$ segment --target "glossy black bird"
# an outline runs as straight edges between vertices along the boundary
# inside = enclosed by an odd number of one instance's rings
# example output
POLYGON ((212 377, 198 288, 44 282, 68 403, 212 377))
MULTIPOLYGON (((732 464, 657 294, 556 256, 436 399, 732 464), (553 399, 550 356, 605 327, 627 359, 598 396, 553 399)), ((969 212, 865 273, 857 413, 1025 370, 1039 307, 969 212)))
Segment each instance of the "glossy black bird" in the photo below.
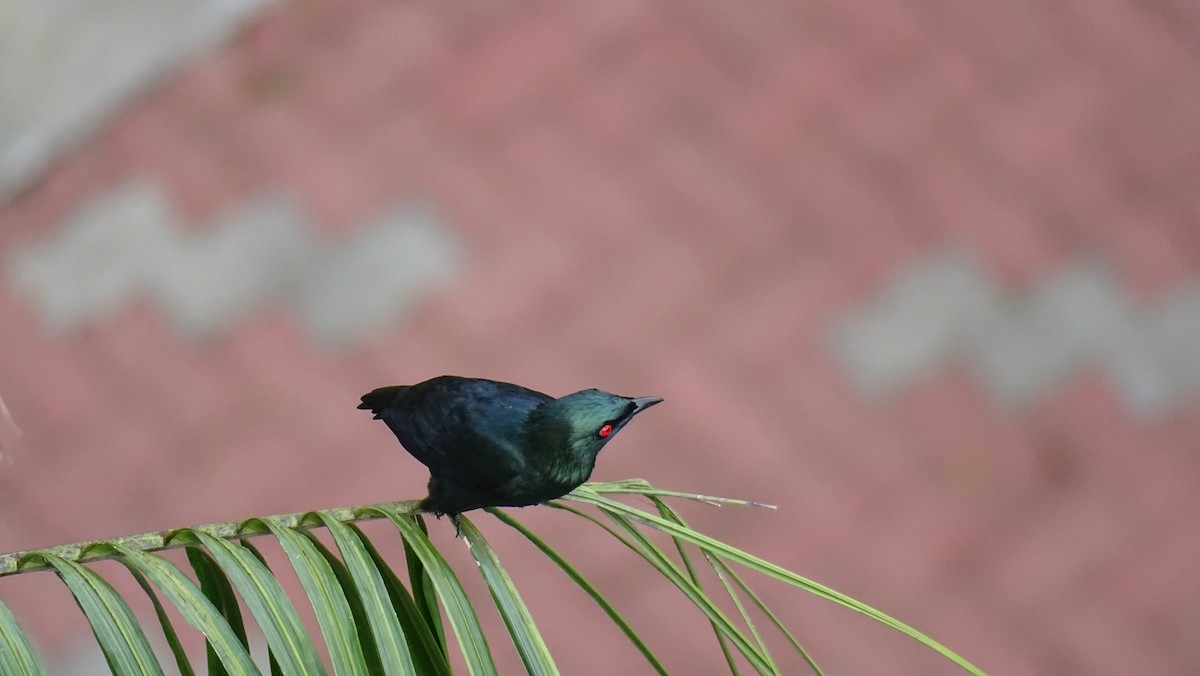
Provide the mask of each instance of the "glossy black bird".
POLYGON ((369 410, 388 425, 407 451, 430 469, 429 494, 420 504, 421 511, 451 515, 457 524, 457 514, 473 509, 494 506, 528 506, 561 497, 589 479, 598 453, 635 415, 663 400, 656 397, 630 398, 590 389, 557 398, 511 383, 443 375, 414 385, 381 387, 363 395, 359 409, 369 410))

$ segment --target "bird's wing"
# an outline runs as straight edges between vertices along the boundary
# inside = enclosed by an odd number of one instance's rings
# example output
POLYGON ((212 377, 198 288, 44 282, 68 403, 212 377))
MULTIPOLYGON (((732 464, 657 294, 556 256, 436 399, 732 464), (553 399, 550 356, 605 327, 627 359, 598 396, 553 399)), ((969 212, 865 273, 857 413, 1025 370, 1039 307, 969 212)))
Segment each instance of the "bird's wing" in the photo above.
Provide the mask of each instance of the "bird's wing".
POLYGON ((412 386, 398 394, 393 404, 382 408, 376 413, 392 430, 408 452, 438 475, 472 484, 503 481, 521 472, 525 461, 522 446, 524 423, 530 411, 552 397, 512 384, 484 380, 444 377, 412 386))

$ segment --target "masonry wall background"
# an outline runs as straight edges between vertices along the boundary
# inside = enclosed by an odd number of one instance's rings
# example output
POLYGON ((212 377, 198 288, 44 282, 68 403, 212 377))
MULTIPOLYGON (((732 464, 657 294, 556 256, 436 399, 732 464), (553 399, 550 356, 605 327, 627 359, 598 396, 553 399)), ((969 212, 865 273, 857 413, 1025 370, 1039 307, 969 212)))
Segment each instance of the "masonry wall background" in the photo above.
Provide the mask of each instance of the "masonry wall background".
MULTIPOLYGON (((776 502, 778 513, 687 507, 693 524, 903 618, 995 673, 1184 673, 1200 660, 1200 546, 1193 522, 1200 504, 1200 132, 1200 13, 1191 2, 757 2, 456 3, 369 1, 170 3, 124 0, 103 13, 84 1, 7 7, 0 20, 0 395, 18 428, 0 421, 0 551, 204 522, 423 495, 424 470, 353 406, 368 388, 453 373, 516 381, 557 395, 589 386, 668 400, 601 455, 596 478, 646 477, 662 486, 776 502)), ((699 673, 720 659, 701 622, 676 620, 684 606, 591 532, 543 507, 516 512, 573 556, 641 629, 664 628, 654 647, 680 673, 699 673)), ((489 537, 507 551, 566 673, 645 670, 604 618, 489 518, 479 517, 489 537)), ((914 644, 834 607, 791 593, 776 598, 817 660, 832 673, 950 673, 946 664, 914 644)), ((0 598, 16 612, 61 674, 103 668, 69 598, 49 575, 0 580, 0 598)), ((455 550, 445 523, 435 535, 455 550)))

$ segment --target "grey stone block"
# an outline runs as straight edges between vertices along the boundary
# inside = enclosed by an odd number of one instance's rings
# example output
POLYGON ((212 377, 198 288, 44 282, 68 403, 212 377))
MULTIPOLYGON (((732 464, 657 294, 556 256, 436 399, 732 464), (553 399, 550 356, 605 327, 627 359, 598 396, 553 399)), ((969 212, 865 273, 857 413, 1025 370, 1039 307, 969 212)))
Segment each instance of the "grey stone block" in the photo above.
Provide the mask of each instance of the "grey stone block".
POLYGON ((227 38, 241 23, 275 0, 103 0, 12 0, 0 3, 0 201, 35 179, 55 157, 73 144, 83 140, 133 95, 199 52, 227 38))
POLYGON ((1128 407, 1143 419, 1151 419, 1168 411, 1174 402, 1200 390, 1200 283, 1195 283, 1170 296, 1157 306, 1144 310, 1116 335, 1104 356, 1106 368, 1128 407))
POLYGON ((1089 367, 1108 373, 1115 390, 1134 414, 1147 420, 1170 411, 1175 404, 1200 390, 1200 281, 1151 307, 1136 310, 1115 274, 1099 260, 1080 260, 1037 284, 1024 296, 1000 294, 973 261, 961 253, 941 251, 899 273, 867 306, 845 318, 830 333, 832 354, 866 396, 890 395, 926 373, 953 364, 964 363, 997 404, 1009 408, 1024 407, 1089 367))
POLYGON ((16 250, 6 262, 5 272, 10 284, 20 291, 39 310, 46 325, 53 331, 68 331, 116 310, 145 288, 145 284, 162 259, 176 251, 180 229, 179 218, 159 185, 148 180, 138 179, 127 183, 86 203, 66 221, 59 236, 30 248, 16 250))
POLYGON ((313 228, 301 208, 285 195, 276 194, 262 197, 219 219, 212 230, 177 240, 171 250, 165 251, 149 280, 155 296, 179 329, 196 339, 208 339, 226 332, 259 307, 294 290, 317 258, 317 246, 312 237, 313 228))
POLYGON ((393 209, 374 224, 365 228, 314 265, 297 295, 297 306, 306 327, 314 339, 325 344, 342 343, 390 324, 411 307, 414 302, 455 277, 462 268, 462 249, 431 211, 402 205, 393 209))
POLYGON ((968 350, 970 365, 980 381, 1001 405, 1011 406, 1026 403, 1069 377, 1084 365, 1093 362, 1103 355, 1114 337, 1130 320, 1129 303, 1110 272, 1097 262, 1080 262, 1072 265, 1053 277, 1038 284, 1028 298, 1009 300, 992 315, 993 320, 980 326, 968 350))
POLYGON ((254 312, 271 303, 290 304, 313 339, 327 345, 341 345, 394 322, 418 300, 455 277, 462 270, 462 248, 431 211, 401 204, 344 241, 323 242, 297 202, 285 194, 266 195, 239 207, 205 228, 184 229, 162 189, 150 180, 134 180, 92 200, 69 219, 59 235, 10 255, 5 262, 6 279, 36 307, 53 331, 69 331, 121 308, 138 297, 152 297, 171 321, 186 337, 199 341, 222 336, 254 312))
POLYGON ((960 351, 977 327, 990 321, 998 302, 997 292, 978 264, 962 252, 945 250, 901 272, 866 309, 846 318, 831 334, 831 347, 847 373, 864 392, 875 397, 892 393, 960 351))

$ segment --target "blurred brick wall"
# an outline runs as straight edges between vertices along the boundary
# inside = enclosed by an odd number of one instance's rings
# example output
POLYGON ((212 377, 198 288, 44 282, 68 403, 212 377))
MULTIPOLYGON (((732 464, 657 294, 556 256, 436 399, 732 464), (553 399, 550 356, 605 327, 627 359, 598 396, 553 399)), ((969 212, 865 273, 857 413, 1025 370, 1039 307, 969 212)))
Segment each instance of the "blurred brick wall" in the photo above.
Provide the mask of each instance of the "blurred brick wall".
MULTIPOLYGON (((276 5, 134 98, 125 98, 0 205, 0 394, 23 433, 0 432, 0 551, 208 521, 423 495, 424 470, 353 406, 363 390, 448 373, 507 379, 559 395, 588 386, 667 399, 601 456, 596 478, 647 477, 661 486, 777 502, 778 513, 687 507, 692 524, 899 616, 995 673, 1186 673, 1200 662, 1200 542, 1191 523, 1200 506, 1200 189, 1200 9, 1190 2, 753 2, 461 3, 307 1, 276 5)), ((575 557, 641 629, 662 631, 653 644, 673 671, 702 674, 719 659, 702 622, 674 620, 683 607, 639 568, 572 521, 539 507, 517 513, 575 557)), ((816 659, 832 673, 953 673, 931 653, 841 609, 765 584, 816 659)), ((533 560, 513 567, 566 673, 640 673, 645 666, 585 600, 533 560)), ((62 594, 46 604, 49 581, 0 580, 0 595, 52 654, 69 654, 88 639, 62 594)), ((529 549, 481 515, 487 534, 520 562, 529 549)), ((492 644, 511 670, 520 666, 499 639, 492 644)), ((453 549, 446 524, 435 535, 453 549)))

